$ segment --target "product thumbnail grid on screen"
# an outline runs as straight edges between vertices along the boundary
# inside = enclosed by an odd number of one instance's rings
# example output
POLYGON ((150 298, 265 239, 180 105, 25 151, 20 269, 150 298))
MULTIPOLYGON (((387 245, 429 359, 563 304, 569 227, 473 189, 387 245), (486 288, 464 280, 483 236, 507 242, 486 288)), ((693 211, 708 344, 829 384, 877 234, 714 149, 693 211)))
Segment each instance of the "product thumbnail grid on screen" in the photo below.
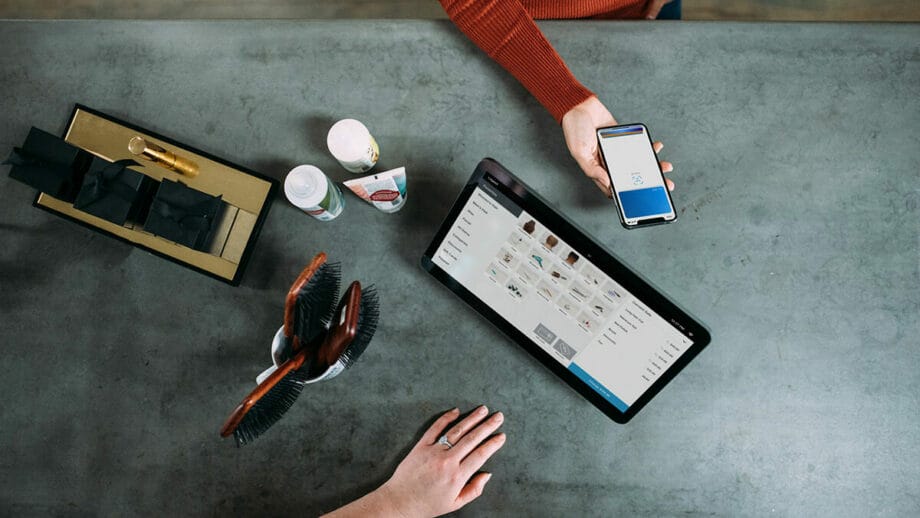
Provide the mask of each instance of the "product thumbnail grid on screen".
POLYGON ((435 254, 435 262, 475 296, 618 409, 625 412, 692 344, 669 324, 553 230, 508 198, 484 186, 475 190, 435 254))

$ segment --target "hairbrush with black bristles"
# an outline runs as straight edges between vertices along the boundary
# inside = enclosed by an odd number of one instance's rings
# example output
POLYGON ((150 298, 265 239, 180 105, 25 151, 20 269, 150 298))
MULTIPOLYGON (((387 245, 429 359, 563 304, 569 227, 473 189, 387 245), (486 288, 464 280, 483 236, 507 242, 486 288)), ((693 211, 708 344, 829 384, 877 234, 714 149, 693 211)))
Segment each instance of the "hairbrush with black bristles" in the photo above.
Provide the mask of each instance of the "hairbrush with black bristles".
POLYGON ((318 365, 323 371, 318 378, 310 382, 325 380, 335 376, 342 371, 352 366, 366 349, 376 330, 379 316, 379 300, 376 290, 372 285, 363 290, 359 281, 353 281, 338 304, 332 326, 347 324, 350 340, 346 343, 335 341, 323 344, 319 349, 317 355, 318 365), (350 318, 353 309, 357 309, 353 323, 350 318))
POLYGON ((338 266, 325 263, 325 253, 317 255, 295 282, 286 298, 282 345, 273 349, 274 366, 260 376, 257 387, 244 399, 228 418, 221 430, 222 438, 233 434, 238 446, 249 443, 266 431, 286 413, 294 403, 306 384, 331 379, 353 365, 369 344, 376 330, 379 314, 379 302, 376 290, 372 286, 362 291, 359 281, 352 282, 342 298, 336 303, 340 275, 338 266))
POLYGON ((325 252, 319 252, 293 283, 286 296, 283 325, 283 343, 279 350, 273 351, 273 356, 276 364, 284 363, 304 345, 309 343, 318 335, 326 331, 336 309, 336 305, 341 279, 340 263, 326 263, 327 258, 325 252))

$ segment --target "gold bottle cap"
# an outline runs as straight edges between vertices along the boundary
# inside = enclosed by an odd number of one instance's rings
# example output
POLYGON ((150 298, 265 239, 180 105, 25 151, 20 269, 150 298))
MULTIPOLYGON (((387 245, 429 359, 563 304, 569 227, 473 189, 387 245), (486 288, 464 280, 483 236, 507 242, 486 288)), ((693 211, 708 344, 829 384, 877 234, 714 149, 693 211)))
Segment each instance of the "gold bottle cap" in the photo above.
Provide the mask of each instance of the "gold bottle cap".
POLYGON ((131 138, 128 144, 128 149, 132 154, 137 155, 142 154, 145 150, 147 148, 147 144, 144 138, 139 136, 134 136, 136 137, 131 138))

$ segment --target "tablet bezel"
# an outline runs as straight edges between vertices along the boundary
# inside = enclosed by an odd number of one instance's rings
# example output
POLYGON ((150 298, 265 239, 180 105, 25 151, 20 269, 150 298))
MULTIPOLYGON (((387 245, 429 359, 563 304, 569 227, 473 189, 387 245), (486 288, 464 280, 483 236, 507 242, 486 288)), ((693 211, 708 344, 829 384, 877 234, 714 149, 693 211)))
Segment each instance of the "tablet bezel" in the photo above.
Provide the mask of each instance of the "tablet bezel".
POLYGON ((615 422, 624 424, 632 418, 711 342, 711 335, 703 325, 671 301, 660 291, 565 217, 495 160, 486 157, 479 163, 421 258, 420 266, 507 335, 615 422), (684 332, 694 343, 624 412, 619 410, 550 354, 519 330, 433 262, 432 258, 480 181, 487 173, 498 181, 489 183, 506 195, 520 199, 522 208, 583 256, 680 331, 684 332))

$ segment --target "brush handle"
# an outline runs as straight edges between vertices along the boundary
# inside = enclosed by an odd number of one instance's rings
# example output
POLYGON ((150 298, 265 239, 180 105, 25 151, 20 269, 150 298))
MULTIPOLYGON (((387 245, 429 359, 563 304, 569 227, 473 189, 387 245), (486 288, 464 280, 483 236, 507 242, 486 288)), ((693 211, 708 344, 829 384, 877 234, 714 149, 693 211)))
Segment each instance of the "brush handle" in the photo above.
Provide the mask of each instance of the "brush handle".
MULTIPOLYGON (((285 308, 283 325, 285 338, 293 338, 294 317, 297 298, 299 292, 315 273, 326 261, 326 254, 323 252, 319 252, 301 273, 292 285, 285 299, 285 308)), ((299 349, 295 346, 291 349, 295 351, 299 349)))
MULTIPOLYGON (((231 414, 221 429, 220 436, 225 437, 231 436, 242 420, 249 411, 260 399, 286 376, 292 371, 301 368, 307 360, 307 353, 310 348, 305 348, 282 365, 277 368, 271 375, 260 384, 247 396, 243 400, 231 414)), ((295 343, 298 339, 294 337, 295 343)))
POLYGON ((354 339, 357 333, 357 326, 362 294, 360 282, 354 280, 340 301, 325 340, 317 352, 316 368, 324 370, 337 362, 346 348, 354 339))

